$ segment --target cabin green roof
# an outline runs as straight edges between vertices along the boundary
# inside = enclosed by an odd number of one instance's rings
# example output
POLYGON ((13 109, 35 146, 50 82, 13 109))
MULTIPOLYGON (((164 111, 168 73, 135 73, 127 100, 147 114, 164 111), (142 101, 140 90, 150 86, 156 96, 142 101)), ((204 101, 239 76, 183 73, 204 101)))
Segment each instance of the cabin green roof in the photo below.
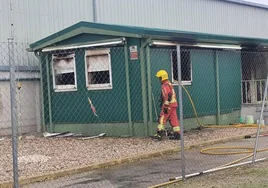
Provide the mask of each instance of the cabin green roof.
POLYGON ((175 30, 171 30, 152 28, 129 26, 115 25, 96 23, 82 21, 78 23, 71 26, 51 35, 31 44, 28 51, 38 51, 46 47, 52 46, 54 44, 59 42, 76 36, 82 34, 96 34, 110 36, 126 37, 135 38, 142 38, 146 39, 148 38, 158 40, 164 40, 181 42, 188 43, 202 42, 206 43, 227 44, 232 44, 256 48, 255 47, 259 46, 268 46, 268 39, 260 38, 252 38, 232 36, 211 34, 206 33, 192 32, 175 30))

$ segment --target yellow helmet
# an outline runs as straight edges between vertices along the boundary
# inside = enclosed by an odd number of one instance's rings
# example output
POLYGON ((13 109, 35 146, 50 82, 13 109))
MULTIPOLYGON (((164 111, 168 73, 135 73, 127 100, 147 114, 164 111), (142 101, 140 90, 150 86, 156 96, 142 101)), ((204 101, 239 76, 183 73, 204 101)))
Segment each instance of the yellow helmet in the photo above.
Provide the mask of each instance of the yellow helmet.
POLYGON ((159 70, 156 75, 156 77, 161 78, 161 81, 168 80, 168 73, 164 70, 159 70))

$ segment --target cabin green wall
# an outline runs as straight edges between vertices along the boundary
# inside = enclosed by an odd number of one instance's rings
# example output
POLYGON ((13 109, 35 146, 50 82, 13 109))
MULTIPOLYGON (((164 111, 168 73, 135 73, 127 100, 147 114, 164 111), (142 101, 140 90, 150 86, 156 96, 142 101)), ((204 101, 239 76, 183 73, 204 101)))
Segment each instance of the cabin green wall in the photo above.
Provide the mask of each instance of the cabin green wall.
MULTIPOLYGON (((218 55, 219 69, 220 97, 220 107, 221 113, 228 113, 234 110, 239 110, 241 106, 241 61, 239 52, 232 52, 205 50, 199 50, 193 49, 189 51, 192 65, 192 84, 188 86, 185 86, 191 96, 199 116, 208 116, 217 114, 217 104, 216 81, 216 62, 215 51, 218 55)), ((161 69, 165 69, 169 74, 171 79, 171 51, 176 49, 170 49, 152 48, 150 54, 151 52, 152 89, 155 100, 157 113, 160 111, 158 99, 159 99, 161 86, 158 80, 155 76, 156 72, 161 69)), ((185 118, 189 118, 194 117, 194 112, 189 99, 184 90, 183 91, 183 112, 185 118)), ((178 98, 178 87, 174 86, 175 90, 178 98)), ((158 120, 154 111, 154 120, 158 120)))
MULTIPOLYGON (((85 62, 84 57, 85 53, 85 49, 77 49, 75 52, 76 58, 77 84, 78 90, 70 92, 53 92, 53 86, 51 68, 51 54, 43 54, 41 59, 42 63, 43 88, 44 96, 44 111, 45 123, 49 125, 49 107, 46 62, 46 56, 49 61, 49 74, 51 94, 52 120, 56 131, 70 131, 83 132, 89 135, 96 134, 100 132, 107 132, 108 135, 113 136, 126 135, 130 133, 128 119, 125 62, 124 47, 113 47, 111 50, 112 74, 113 88, 105 90, 87 90, 85 76, 85 62), (92 112, 86 97, 91 98, 99 116, 99 120, 92 112)), ((216 75, 215 51, 211 50, 191 50, 190 55, 192 66, 192 84, 186 87, 190 93, 200 117, 212 117, 208 120, 215 120, 217 112, 216 75)), ((231 112, 240 109, 241 101, 241 65, 240 54, 236 52, 222 52, 217 52, 219 65, 220 100, 221 113, 225 113, 224 119, 230 116, 232 120, 236 119, 237 113, 231 112)), ((143 122, 142 89, 141 81, 140 50, 141 43, 140 39, 127 38, 128 56, 129 58, 129 47, 137 44, 139 56, 139 60, 129 60, 129 68, 130 90, 132 125, 135 136, 145 136, 146 134, 143 122)), ((154 131, 157 124, 158 115, 160 110, 158 101, 160 94, 161 85, 155 75, 158 70, 166 69, 171 76, 171 49, 151 48, 150 52, 151 62, 151 73, 152 85, 147 87, 152 87, 154 100, 153 113, 154 124, 149 129, 154 131)), ((187 122, 194 122, 194 115, 192 107, 184 90, 183 93, 183 112, 187 122)), ((93 41, 93 35, 82 35, 75 38, 61 42, 61 44, 67 44, 83 42, 83 38, 88 41, 93 41)), ((98 36, 94 40, 108 39, 107 38, 98 36)), ((175 89, 178 97, 178 87, 175 85, 175 89)))

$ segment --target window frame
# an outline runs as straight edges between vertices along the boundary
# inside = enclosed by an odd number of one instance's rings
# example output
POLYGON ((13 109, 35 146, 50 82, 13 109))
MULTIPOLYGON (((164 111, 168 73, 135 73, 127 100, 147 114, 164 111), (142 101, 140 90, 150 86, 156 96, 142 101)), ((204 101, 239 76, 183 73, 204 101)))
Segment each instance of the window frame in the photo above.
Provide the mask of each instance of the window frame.
MULTIPOLYGON (((173 57, 174 59, 173 55, 173 51, 175 50, 172 50, 170 54, 171 60, 171 74, 172 80, 171 78, 172 82, 172 85, 176 86, 178 85, 178 81, 176 81, 174 80, 173 69, 174 71, 173 64, 173 57)), ((192 63, 191 58, 190 59, 190 75, 191 79, 186 81, 181 81, 182 85, 192 85, 193 79, 192 63)), ((180 55, 182 55, 181 52, 183 51, 180 51, 180 55)), ((190 51, 189 52, 190 54, 190 51)), ((177 59, 177 56, 176 57, 177 59)), ((181 57, 180 58, 181 60, 181 57)))
POLYGON ((85 62, 85 70, 86 82, 86 86, 87 90, 108 90, 113 89, 112 72, 111 57, 110 50, 111 52, 110 48, 103 48, 101 49, 86 49, 85 52, 85 58, 84 56, 85 62), (88 75, 89 72, 87 66, 87 57, 91 55, 106 55, 106 54, 108 55, 108 59, 109 77, 110 83, 100 84, 89 84, 88 75), (87 52, 91 52, 92 54, 89 55, 87 52))
POLYGON ((60 53, 56 53, 52 54, 51 64, 52 76, 53 84, 53 88, 54 92, 62 92, 77 91, 77 82, 76 65, 76 57, 75 52, 73 52, 69 55, 73 57, 74 65, 74 85, 56 85, 56 77, 54 65, 54 55, 58 54, 60 53))

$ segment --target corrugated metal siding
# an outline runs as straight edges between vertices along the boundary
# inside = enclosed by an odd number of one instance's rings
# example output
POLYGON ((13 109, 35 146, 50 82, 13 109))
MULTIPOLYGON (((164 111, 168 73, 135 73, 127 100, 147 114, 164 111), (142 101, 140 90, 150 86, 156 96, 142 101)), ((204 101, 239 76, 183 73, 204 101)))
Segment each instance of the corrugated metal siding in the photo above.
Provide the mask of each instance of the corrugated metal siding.
POLYGON ((7 39, 10 35, 10 25, 9 8, 9 0, 1 0, 0 3, 0 26, 1 24, 0 31, 0 42, 7 42, 7 39))
POLYGON ((260 8, 243 5, 217 0, 134 0, 130 1, 120 0, 98 0, 97 9, 97 19, 99 22, 151 27, 191 31, 230 35, 253 37, 260 37, 267 38, 268 36, 267 29, 268 31, 268 10, 260 8))
MULTIPOLYGON (((252 37, 268 38, 268 9, 260 8, 218 0, 96 0, 97 21, 103 23, 140 26, 169 29, 201 32, 219 34, 252 37)), ((11 1, 13 6, 13 12, 15 31, 15 38, 17 42, 24 42, 31 43, 42 38, 80 21, 93 21, 93 0, 23 0, 0 0, 0 42, 6 41, 10 34, 9 2, 11 1)))
POLYGON ((34 57, 33 53, 27 53, 25 49, 29 47, 29 44, 54 33, 78 22, 82 20, 85 21, 93 21, 93 4, 92 0, 79 0, 79 4, 77 0, 0 0, 0 65, 9 65, 7 54, 8 49, 7 40, 11 35, 10 30, 11 20, 13 20, 14 28, 14 35, 15 43, 14 47, 16 64, 21 65, 38 65, 38 60, 34 57), (10 15, 10 1, 12 5, 12 18, 10 15))
MULTIPOLYGON (((14 32, 15 40, 19 42, 26 42, 30 43, 40 39, 78 22, 82 20, 85 21, 93 21, 93 4, 92 0, 28 0, 11 0, 12 4, 12 8, 14 28, 14 32)), ((8 41, 6 40, 10 35, 10 27, 9 4, 10 0, 0 0, 0 23, 1 27, 0 32, 0 42, 8 41)))

